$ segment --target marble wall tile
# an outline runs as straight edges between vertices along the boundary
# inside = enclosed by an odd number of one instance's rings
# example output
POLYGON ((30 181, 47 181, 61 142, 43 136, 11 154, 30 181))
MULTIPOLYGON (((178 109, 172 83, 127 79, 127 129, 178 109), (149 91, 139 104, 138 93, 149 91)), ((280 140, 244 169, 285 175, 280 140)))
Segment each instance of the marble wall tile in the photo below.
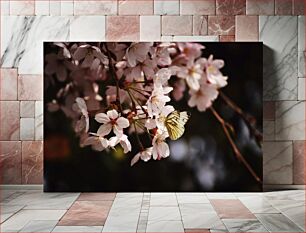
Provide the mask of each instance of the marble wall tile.
POLYGON ((200 16, 197 15, 193 16, 193 35, 207 35, 208 33, 208 17, 206 16, 200 16))
POLYGON ((159 15, 179 15, 179 0, 155 0, 154 3, 154 14, 159 15))
POLYGON ((263 104, 263 119, 266 120, 275 120, 275 102, 273 101, 264 101, 263 104))
POLYGON ((183 15, 214 15, 216 11, 216 4, 215 0, 203 0, 199 1, 189 0, 180 0, 180 14, 183 15))
POLYGON ((149 221, 147 225, 146 232, 170 232, 183 233, 185 232, 183 226, 182 221, 149 221))
POLYGON ((35 104, 35 140, 43 140, 43 101, 36 101, 35 104))
POLYGON ((10 3, 10 15, 34 15, 35 13, 35 1, 33 0, 11 0, 10 3))
POLYGON ((240 200, 234 199, 210 199, 210 201, 221 219, 256 219, 254 215, 242 204, 240 200))
POLYGON ((118 4, 119 10, 118 8, 119 15, 152 15, 153 13, 153 9, 154 3, 153 5, 153 0, 118 0, 118 4))
POLYGON ((117 13, 117 0, 107 0, 103 1, 74 1, 74 15, 116 15, 117 13))
POLYGON ((18 99, 21 100, 42 100, 43 96, 43 79, 41 75, 19 75, 18 78, 18 99))
POLYGON ((292 15, 292 0, 275 0, 275 15, 292 15))
POLYGON ((268 232, 268 230, 257 220, 249 220, 231 219, 224 219, 223 222, 229 231, 230 232, 268 232))
POLYGON ((304 78, 298 78, 298 100, 304 100, 306 99, 305 96, 306 98, 305 93, 306 85, 305 81, 306 79, 304 78))
POLYGON ((0 106, 0 135, 0 140, 6 141, 11 140, 19 140, 20 124, 20 117, 19 102, 17 101, 1 101, 0 106))
POLYGON ((61 1, 53 1, 51 0, 50 3, 50 15, 53 16, 60 16, 61 14, 61 1))
POLYGON ((305 102, 293 101, 282 101, 276 103, 276 117, 275 126, 276 140, 305 140, 305 102))
POLYGON ((263 78, 264 92, 264 100, 297 100, 297 21, 297 16, 259 16, 259 22, 260 31, 259 36, 261 42, 262 40, 264 44, 263 61, 263 72, 264 80, 263 78))
POLYGON ((192 35, 192 16, 162 16, 162 35, 192 35))
POLYGON ((74 5, 74 1, 72 0, 61 0, 61 15, 64 16, 69 15, 73 15, 74 13, 74 9, 73 11, 74 5))
POLYGON ((271 232, 302 232, 302 229, 300 228, 282 214, 256 214, 256 216, 259 220, 264 226, 265 228, 271 232))
POLYGON ((293 164, 292 165, 293 160, 292 151, 292 141, 286 142, 264 142, 263 149, 263 180, 265 184, 293 184, 292 172, 293 164))
POLYGON ((140 27, 140 23, 139 16, 107 16, 106 21, 106 40, 115 41, 139 41, 140 33, 139 34, 140 27))
POLYGON ((246 0, 246 14, 249 15, 274 15, 274 0, 246 0))
POLYGON ((8 0, 6 1, 0 1, 1 7, 1 16, 8 15, 9 15, 10 11, 10 1, 8 0))
POLYGON ((305 78, 306 78, 305 73, 305 58, 306 54, 305 47, 305 16, 298 16, 298 77, 305 78))
POLYGON ((294 141, 293 144, 293 183, 296 184, 305 184, 305 141, 294 141))
POLYGON ((178 42, 182 41, 181 42, 191 41, 192 42, 217 42, 219 41, 219 37, 217 36, 173 36, 172 39, 172 41, 178 42))
POLYGON ((36 0, 35 3, 35 15, 50 15, 50 4, 49 0, 36 0))
POLYGON ((41 184, 43 179, 43 142, 41 141, 23 141, 22 144, 22 183, 25 184, 41 184))
POLYGON ((293 0, 293 14, 296 15, 305 15, 305 2, 302 0, 293 0))
POLYGON ((140 41, 160 41, 161 33, 161 17, 159 16, 140 16, 140 41))
POLYGON ((5 16, 1 21, 1 29, 2 35, 1 42, 1 47, 2 67, 18 67, 19 74, 42 74, 43 66, 43 41, 65 41, 69 39, 69 25, 70 19, 69 17, 53 16, 38 16, 34 17, 14 16, 5 16), (28 62, 30 60, 33 62, 28 62))
POLYGON ((245 15, 246 13, 246 0, 216 0, 216 14, 219 15, 245 15))
POLYGON ((264 120, 263 123, 263 137, 264 141, 274 141, 275 139, 275 121, 270 121, 264 120))
POLYGON ((35 114, 35 101, 20 101, 20 117, 31 118, 33 118, 35 114))
POLYGON ((1 69, 0 72, 0 100, 17 100, 17 69, 1 69))
POLYGON ((110 209, 113 202, 111 201, 76 201, 71 207, 57 225, 64 226, 97 226, 104 225, 110 209))
POLYGON ((235 42, 235 35, 220 35, 219 37, 219 41, 222 42, 235 42))
POLYGON ((35 129, 34 122, 34 118, 21 118, 20 121, 20 140, 34 140, 35 136, 35 129))
POLYGON ((105 16, 78 16, 71 18, 70 29, 70 41, 105 41, 105 16))
POLYGON ((258 30, 259 24, 258 26, 259 21, 258 16, 236 16, 236 25, 235 27, 236 31, 235 35, 236 39, 236 41, 258 41, 259 36, 259 32, 258 30))
POLYGON ((234 35, 235 33, 235 16, 208 16, 208 35, 234 35))
POLYGON ((0 158, 1 164, 0 162, 1 168, 1 183, 4 184, 21 184, 21 142, 19 141, 0 141, 0 158))

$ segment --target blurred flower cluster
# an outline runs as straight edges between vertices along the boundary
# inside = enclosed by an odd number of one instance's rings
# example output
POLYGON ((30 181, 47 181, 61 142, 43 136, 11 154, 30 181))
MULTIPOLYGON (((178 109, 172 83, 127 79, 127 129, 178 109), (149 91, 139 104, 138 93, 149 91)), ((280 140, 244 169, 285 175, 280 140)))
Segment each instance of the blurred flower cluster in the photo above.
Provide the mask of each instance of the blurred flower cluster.
POLYGON ((167 140, 169 136, 169 129, 184 131, 184 122, 180 121, 179 115, 171 123, 173 127, 167 127, 168 117, 173 112, 179 113, 182 109, 176 109, 168 103, 186 98, 190 107, 195 107, 202 112, 207 110, 218 96, 219 89, 227 85, 227 78, 220 71, 224 64, 223 60, 215 60, 212 55, 208 58, 201 57, 204 46, 198 43, 140 43, 54 43, 54 51, 45 56, 45 88, 55 88, 54 97, 48 104, 48 111, 53 112, 61 110, 71 121, 76 134, 80 139, 80 146, 91 146, 94 150, 101 151, 108 149, 114 149, 119 145, 125 153, 132 151, 132 146, 137 148, 138 152, 131 161, 131 166, 140 160, 147 161, 151 159, 158 160, 168 157, 170 152, 167 140), (150 141, 150 145, 144 145, 142 133, 150 141), (129 140, 132 134, 137 140, 129 140), (98 128, 91 126, 98 124, 98 128), (130 144, 135 141, 135 145, 130 144))

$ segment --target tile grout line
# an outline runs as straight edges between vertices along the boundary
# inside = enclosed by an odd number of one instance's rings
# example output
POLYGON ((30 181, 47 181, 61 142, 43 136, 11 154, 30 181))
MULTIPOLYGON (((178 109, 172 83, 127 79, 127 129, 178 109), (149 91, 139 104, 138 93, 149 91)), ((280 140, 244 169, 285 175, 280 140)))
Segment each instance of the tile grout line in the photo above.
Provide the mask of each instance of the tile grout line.
POLYGON ((141 206, 138 220, 136 232, 146 232, 148 221, 149 209, 150 205, 151 193, 143 193, 141 206), (146 223, 143 225, 142 221, 143 221, 146 223), (146 210, 146 212, 143 212, 143 210, 146 210), (146 228, 144 230, 143 226, 144 227, 146 228))

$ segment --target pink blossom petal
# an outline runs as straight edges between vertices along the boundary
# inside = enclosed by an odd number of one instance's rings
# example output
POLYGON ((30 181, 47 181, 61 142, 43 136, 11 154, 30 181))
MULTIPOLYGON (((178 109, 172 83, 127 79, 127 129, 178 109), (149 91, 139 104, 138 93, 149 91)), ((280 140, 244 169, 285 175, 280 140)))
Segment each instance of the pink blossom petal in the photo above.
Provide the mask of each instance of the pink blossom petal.
POLYGON ((130 165, 132 166, 139 161, 140 157, 140 153, 137 153, 133 158, 131 161, 130 165))
POLYGON ((122 128, 126 128, 130 125, 128 120, 127 119, 123 117, 119 117, 116 122, 118 126, 118 127, 122 129, 122 128))
POLYGON ((110 122, 110 119, 107 114, 103 113, 99 113, 95 115, 95 119, 97 122, 105 124, 106 123, 110 122))
POLYGON ((103 136, 107 135, 111 132, 112 128, 112 125, 108 123, 106 124, 104 124, 100 126, 97 132, 97 134, 103 136))
POLYGON ((117 119, 119 115, 118 116, 118 112, 114 109, 113 110, 109 110, 107 113, 107 116, 111 119, 117 119))
POLYGON ((120 129, 117 125, 114 125, 113 128, 113 130, 116 136, 121 137, 123 135, 123 131, 121 127, 120 129))
POLYGON ((58 80, 63 82, 64 81, 66 80, 67 76, 67 72, 66 68, 62 65, 60 65, 59 67, 58 65, 56 72, 57 78, 58 80))
POLYGON ((74 52, 73 57, 74 59, 79 61, 83 59, 83 57, 84 59, 87 53, 87 48, 84 48, 80 47, 74 52))

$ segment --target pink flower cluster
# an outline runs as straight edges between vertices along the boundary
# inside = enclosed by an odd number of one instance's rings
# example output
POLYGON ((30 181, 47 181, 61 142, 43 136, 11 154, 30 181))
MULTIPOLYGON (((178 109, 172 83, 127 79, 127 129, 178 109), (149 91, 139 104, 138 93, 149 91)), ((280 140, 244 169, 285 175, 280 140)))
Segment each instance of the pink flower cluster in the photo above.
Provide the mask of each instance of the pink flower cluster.
POLYGON ((101 151, 107 149, 114 149, 120 145, 126 154, 133 149, 128 135, 135 134, 137 139, 138 152, 131 161, 131 166, 140 160, 147 161, 151 159, 158 160, 170 156, 170 151, 167 142, 169 135, 165 124, 168 115, 176 110, 169 102, 178 101, 186 96, 189 107, 195 107, 200 111, 204 111, 211 106, 213 102, 218 96, 218 90, 227 85, 227 77, 222 74, 220 70, 224 65, 223 60, 214 60, 212 55, 207 59, 202 56, 203 45, 196 43, 150 43, 141 42, 137 43, 54 43, 57 52, 46 55, 45 75, 46 81, 46 88, 60 86, 56 95, 48 104, 49 112, 61 110, 72 120, 75 131, 79 137, 81 146, 92 146, 93 150, 101 151), (151 141, 151 146, 145 148, 139 136, 141 134, 147 134, 151 141), (100 125, 96 132, 92 132, 92 128, 90 124, 90 119, 94 119, 100 125))

